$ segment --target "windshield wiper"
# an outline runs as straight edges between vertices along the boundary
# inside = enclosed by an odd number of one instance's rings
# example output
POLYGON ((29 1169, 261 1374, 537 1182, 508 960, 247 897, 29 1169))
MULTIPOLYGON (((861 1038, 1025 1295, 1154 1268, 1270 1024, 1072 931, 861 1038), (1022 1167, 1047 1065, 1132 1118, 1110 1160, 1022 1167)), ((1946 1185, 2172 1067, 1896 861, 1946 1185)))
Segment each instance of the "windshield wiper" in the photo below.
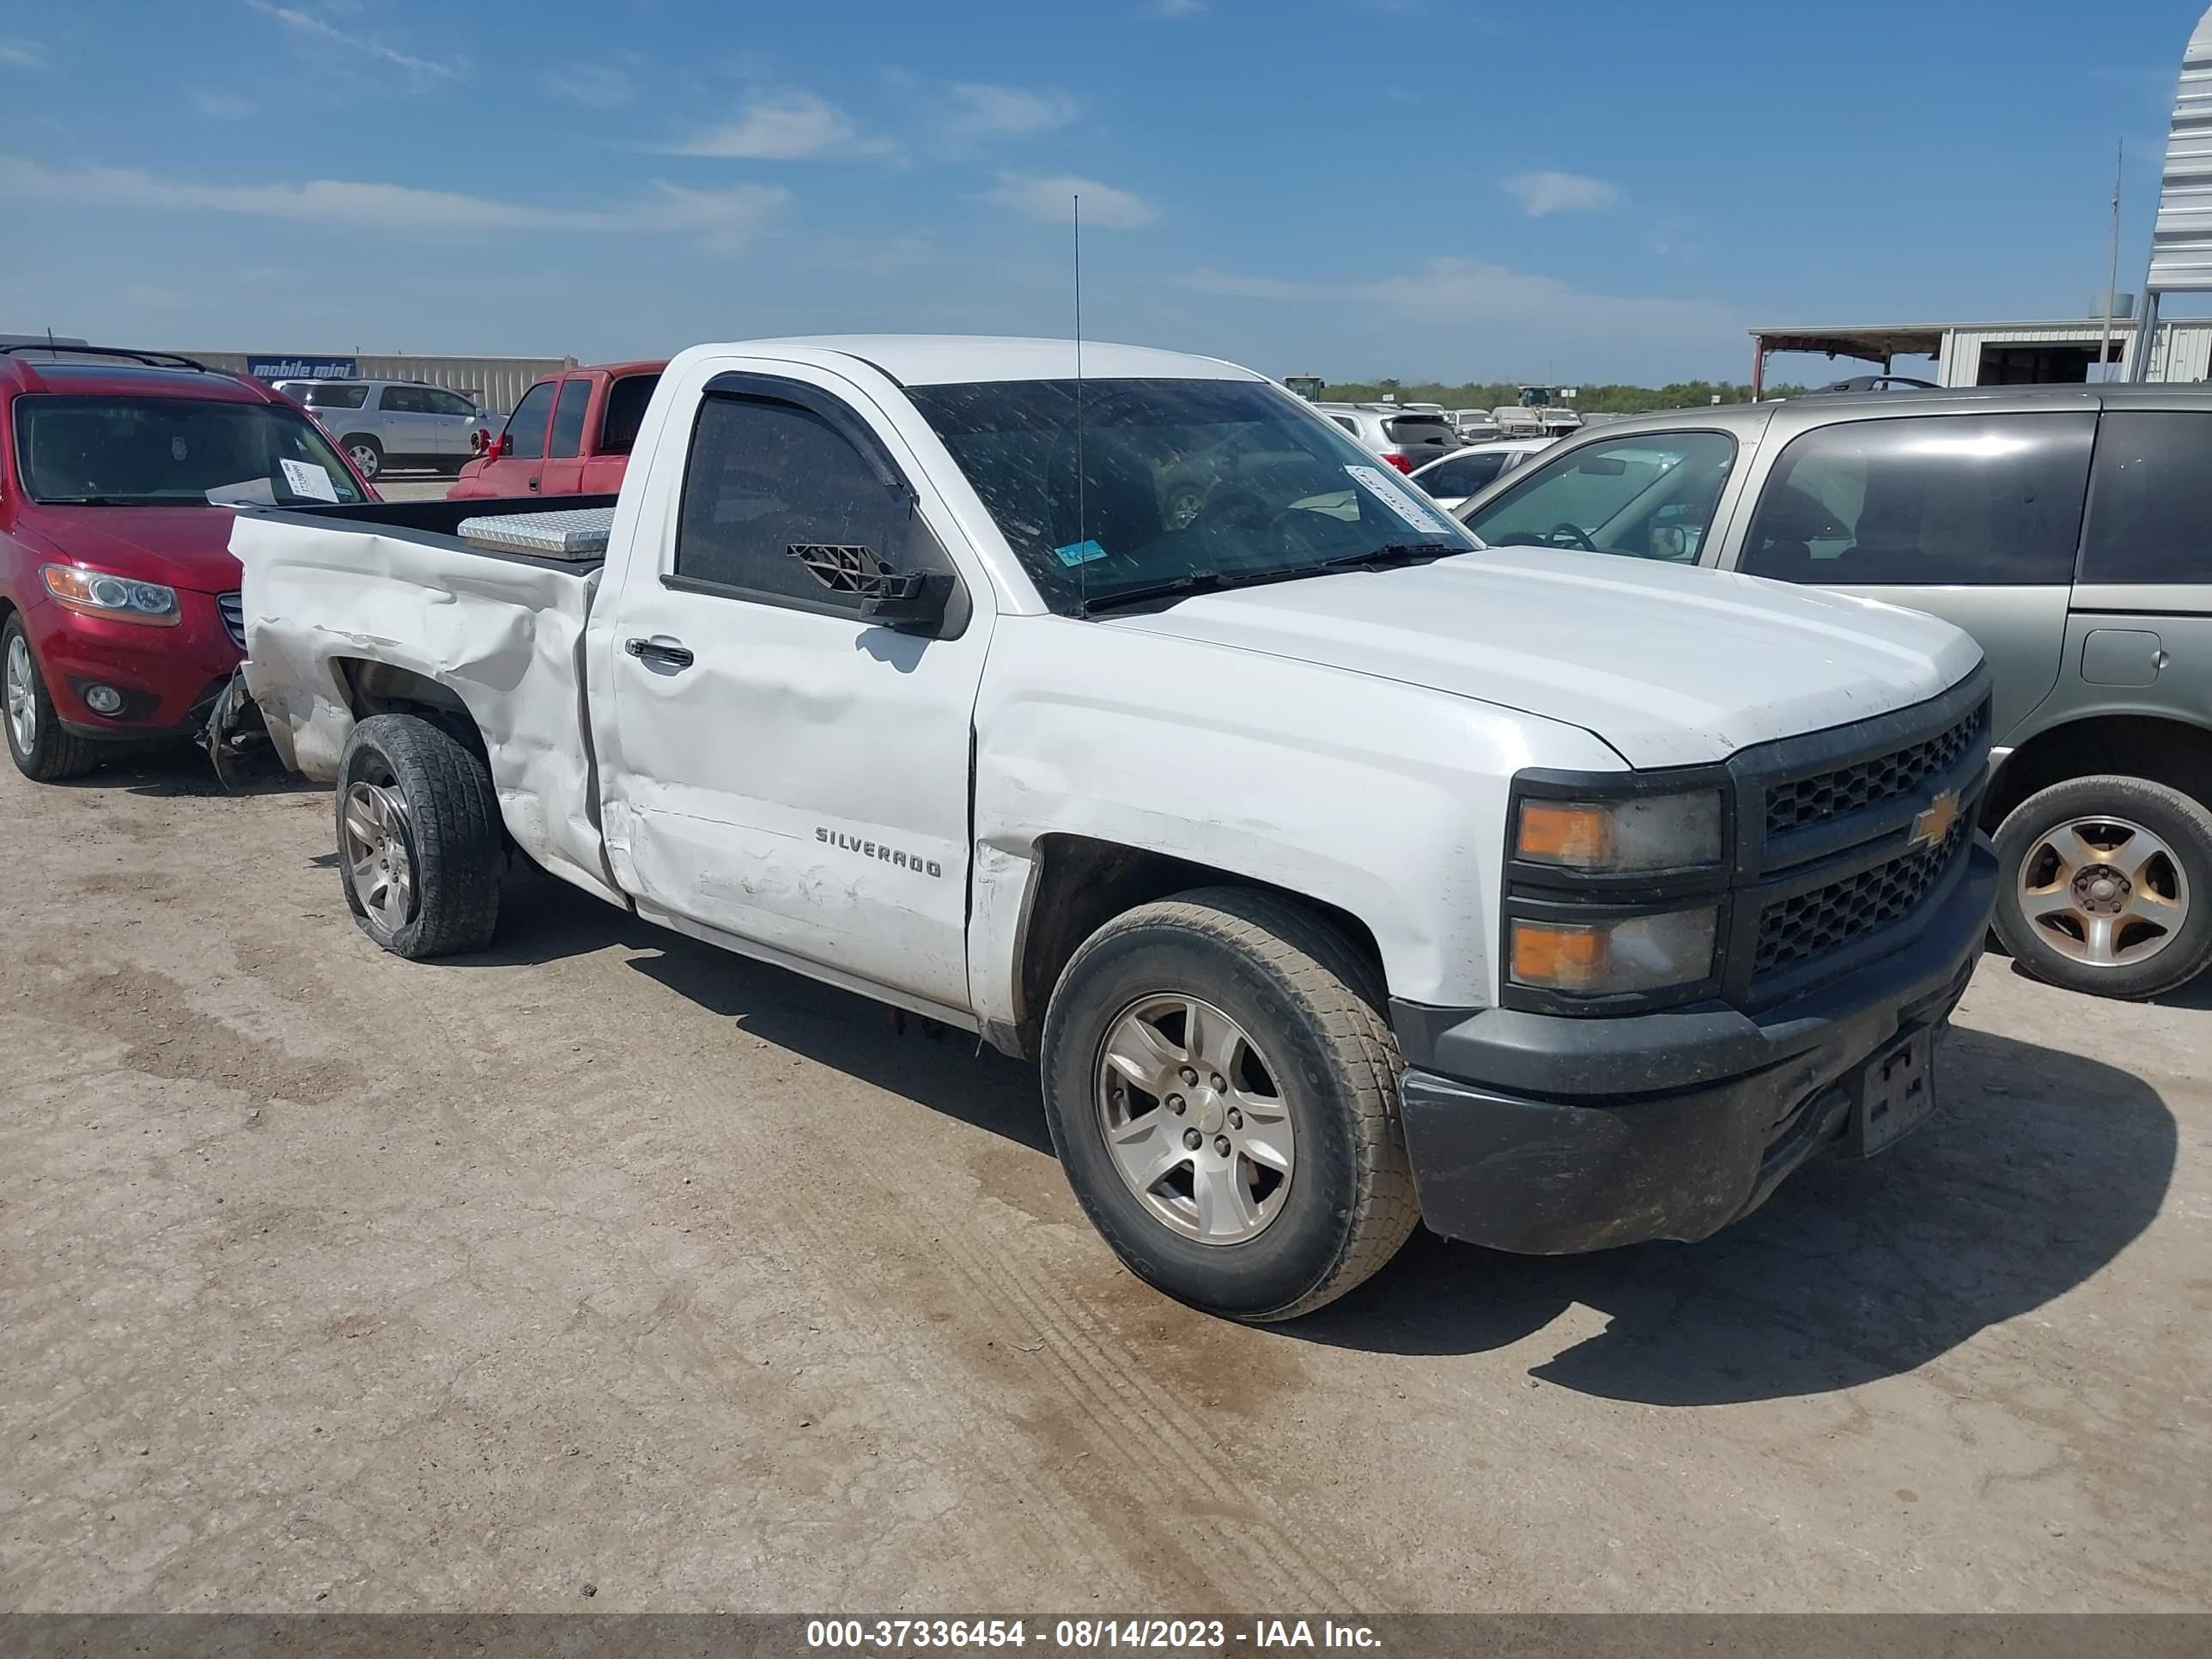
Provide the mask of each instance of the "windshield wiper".
POLYGON ((1124 587, 1083 601, 1081 614, 1086 617, 1113 608, 1145 600, 1208 591, 1230 584, 1235 580, 1217 570, 1191 573, 1156 581, 1124 587))
POLYGON ((1399 543, 1329 558, 1307 568, 1323 570, 1358 568, 1381 568, 1407 564, 1451 556, 1473 550, 1452 543, 1399 543))

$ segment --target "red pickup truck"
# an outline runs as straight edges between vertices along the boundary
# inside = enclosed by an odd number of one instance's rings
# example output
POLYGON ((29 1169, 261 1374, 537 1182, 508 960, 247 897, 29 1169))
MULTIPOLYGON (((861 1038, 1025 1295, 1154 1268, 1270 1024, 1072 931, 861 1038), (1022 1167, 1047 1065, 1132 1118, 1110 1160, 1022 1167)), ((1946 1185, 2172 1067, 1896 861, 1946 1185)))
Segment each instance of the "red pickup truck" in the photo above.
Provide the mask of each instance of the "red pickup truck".
POLYGON ((465 465, 447 495, 452 499, 612 494, 618 489, 645 411, 665 360, 579 368, 536 381, 524 395, 500 434, 477 459, 465 465))

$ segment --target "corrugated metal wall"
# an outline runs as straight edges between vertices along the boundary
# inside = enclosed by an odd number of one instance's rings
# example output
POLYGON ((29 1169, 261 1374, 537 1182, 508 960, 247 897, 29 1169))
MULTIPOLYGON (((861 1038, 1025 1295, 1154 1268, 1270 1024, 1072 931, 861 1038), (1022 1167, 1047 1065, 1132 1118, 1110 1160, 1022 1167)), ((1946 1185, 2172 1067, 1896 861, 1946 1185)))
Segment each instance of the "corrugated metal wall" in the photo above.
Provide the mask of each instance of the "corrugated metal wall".
MULTIPOLYGON (((324 355, 356 357, 359 373, 365 377, 419 380, 470 395, 496 412, 508 414, 533 380, 575 365, 574 358, 462 357, 404 355, 373 355, 333 352, 324 355)), ((189 351, 183 353, 212 368, 243 374, 248 354, 222 351, 189 351)))
MULTIPOLYGON (((2009 344, 2096 345, 2100 334, 2095 326, 2069 325, 1946 331, 1941 363, 1941 380, 1945 386, 1972 386, 1978 384, 1984 346, 2009 344)), ((2161 325, 2147 377, 2152 381, 2194 382, 2212 376, 2212 323, 2182 322, 2161 325)), ((2133 356, 2133 329, 2123 324, 2112 331, 2125 361, 2133 356)))

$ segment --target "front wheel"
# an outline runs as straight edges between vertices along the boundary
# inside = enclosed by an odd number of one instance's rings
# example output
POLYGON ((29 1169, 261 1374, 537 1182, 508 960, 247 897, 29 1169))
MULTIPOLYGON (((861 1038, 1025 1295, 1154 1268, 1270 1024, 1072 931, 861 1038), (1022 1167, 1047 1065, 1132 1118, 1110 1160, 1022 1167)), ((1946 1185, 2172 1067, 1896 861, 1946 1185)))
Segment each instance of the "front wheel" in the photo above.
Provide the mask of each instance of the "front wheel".
POLYGON ((1208 1312, 1255 1322, 1293 1318, 1341 1296, 1385 1264, 1414 1229, 1419 1217, 1396 1104, 1401 1060, 1370 966, 1328 921, 1282 896, 1239 889, 1205 889, 1138 908, 1108 923, 1076 951, 1046 1013, 1042 1067, 1048 1126, 1073 1188, 1094 1225, 1131 1271, 1158 1290, 1208 1312))
POLYGON ((94 744, 66 731, 62 726, 33 654, 21 616, 11 614, 0 636, 0 677, 4 678, 5 713, 9 752, 19 771, 27 779, 45 782, 64 781, 92 770, 99 762, 94 744))
POLYGON ((1995 836, 2001 874, 1994 923, 2000 938, 2018 963, 2034 976, 2065 988, 2118 998, 2143 998, 2177 988, 2212 963, 2212 814, 2189 795, 2144 779, 2112 775, 2072 779, 2038 792, 2008 814, 1995 836))
POLYGON ((349 906, 364 932, 381 947, 404 957, 421 959, 483 949, 496 930, 504 848, 496 796, 484 759, 444 729, 414 716, 384 714, 358 722, 343 750, 336 795, 341 879, 349 906))

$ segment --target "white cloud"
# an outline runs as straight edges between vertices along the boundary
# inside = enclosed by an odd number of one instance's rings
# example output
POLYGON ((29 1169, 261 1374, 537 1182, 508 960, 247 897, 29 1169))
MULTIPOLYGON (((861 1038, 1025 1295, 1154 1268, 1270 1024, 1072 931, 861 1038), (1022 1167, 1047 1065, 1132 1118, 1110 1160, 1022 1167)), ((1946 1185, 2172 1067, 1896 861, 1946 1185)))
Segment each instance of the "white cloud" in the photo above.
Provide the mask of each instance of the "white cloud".
POLYGON ((953 84, 949 89, 949 107, 942 122, 948 133, 971 137, 1024 136, 1065 126, 1075 119, 1079 111, 1073 100, 1060 93, 1036 93, 1011 87, 966 82, 953 84))
POLYGON ((895 148, 886 141, 863 137, 844 112, 816 94, 796 90, 752 101, 736 120, 667 148, 668 153, 710 158, 773 161, 807 159, 836 154, 884 154, 895 148))
POLYGON ((1589 176, 1552 171, 1539 171, 1502 179, 1501 187, 1521 201, 1528 216, 1540 217, 1560 212, 1601 211, 1615 206, 1624 198, 1619 187, 1607 181, 1589 176))
POLYGON ((386 183, 321 179, 301 183, 207 184, 161 179, 138 170, 94 167, 54 170, 21 158, 0 156, 0 198, 81 207, 233 214, 418 238, 468 238, 501 230, 619 234, 690 234, 717 252, 735 252, 788 197, 781 188, 749 184, 720 190, 693 190, 656 179, 638 200, 614 207, 570 207, 520 203, 386 183))
POLYGON ((1071 175, 1042 175, 1001 173, 999 184, 986 195, 988 200, 1033 218, 1056 222, 1071 222, 1075 216, 1073 198, 1081 197, 1081 219, 1087 227, 1106 229, 1133 229, 1149 222, 1157 216, 1154 206, 1133 193, 1094 180, 1071 175))
POLYGON ((191 94, 192 105, 201 114, 210 118, 226 121, 246 119, 258 112, 258 106, 247 99, 235 93, 215 89, 197 89, 191 94))
POLYGON ((1156 0, 1154 9, 1155 15, 1163 18, 1174 19, 1193 16, 1205 10, 1204 0, 1156 0))
POLYGON ((276 4, 271 0, 245 0, 248 7, 277 22, 296 42, 321 48, 338 48, 349 56, 363 57, 403 70, 419 81, 462 79, 468 71, 465 61, 440 62, 403 52, 379 39, 349 33, 323 18, 295 8, 276 4))
POLYGON ((542 77, 542 84, 548 92, 592 109, 611 109, 631 102, 637 91, 633 79, 623 69, 609 64, 574 64, 550 70, 542 77))
POLYGON ((1198 292, 1253 300, 1375 306, 1420 316, 1526 325, 1559 324, 1596 335, 1638 337, 1644 334, 1725 337, 1741 327, 1741 319, 1717 301, 1649 296, 1617 296, 1586 294, 1556 278, 1463 259, 1435 258, 1405 273, 1361 282, 1331 282, 1243 276, 1206 270, 1184 277, 1181 285, 1198 292))
POLYGON ((45 47, 38 43, 20 39, 0 39, 0 64, 28 70, 43 70, 46 65, 45 47))

